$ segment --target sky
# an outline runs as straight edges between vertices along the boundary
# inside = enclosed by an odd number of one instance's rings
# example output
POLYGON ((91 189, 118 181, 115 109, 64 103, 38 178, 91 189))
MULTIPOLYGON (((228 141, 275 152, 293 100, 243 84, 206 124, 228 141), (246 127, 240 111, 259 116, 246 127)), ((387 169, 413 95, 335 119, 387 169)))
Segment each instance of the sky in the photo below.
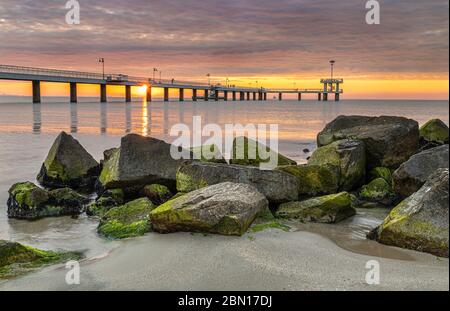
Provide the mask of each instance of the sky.
MULTIPOLYGON (((380 0, 380 25, 366 24, 366 0, 110 0, 106 1, 78 0, 81 9, 79 25, 67 25, 65 16, 68 11, 65 7, 67 0, 0 0, 0 64, 100 72, 99 56, 105 58, 106 72, 151 77, 153 68, 158 68, 163 78, 207 82, 206 74, 210 73, 213 81, 224 83, 227 77, 232 84, 271 87, 302 88, 318 88, 320 79, 330 76, 328 60, 336 60, 335 76, 344 78, 344 99, 448 99, 449 47, 449 0, 380 0)), ((25 95, 31 92, 31 84, 0 81, 0 95, 25 95)), ((43 91, 44 95, 63 95, 68 93, 68 85, 48 84, 43 91)), ((92 86, 82 86, 80 95, 93 95, 98 89, 92 86)), ((118 94, 123 90, 112 90, 118 94)))

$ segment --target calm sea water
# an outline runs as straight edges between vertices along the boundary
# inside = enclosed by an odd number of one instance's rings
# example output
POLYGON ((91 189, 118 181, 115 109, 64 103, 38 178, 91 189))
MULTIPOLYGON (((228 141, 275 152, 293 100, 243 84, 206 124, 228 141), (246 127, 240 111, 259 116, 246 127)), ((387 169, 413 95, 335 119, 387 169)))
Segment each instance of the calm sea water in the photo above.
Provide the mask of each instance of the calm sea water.
MULTIPOLYGON (((41 165, 56 135, 63 130, 73 134, 95 158, 101 159, 103 150, 119 145, 120 137, 131 132, 171 141, 175 138, 169 136, 170 127, 178 123, 192 124, 192 116, 202 116, 203 124, 216 123, 223 127, 226 124, 279 124, 279 151, 303 163, 309 154, 304 149, 314 150, 316 134, 330 121, 339 115, 395 115, 408 117, 416 120, 421 124, 432 118, 439 118, 448 124, 449 120, 449 101, 358 101, 358 100, 335 102, 298 101, 236 102, 158 102, 146 103, 140 102, 124 103, 119 100, 104 104, 86 99, 77 104, 69 104, 66 99, 54 98, 42 104, 31 104, 29 98, 16 98, 0 97, 0 239, 10 239, 26 243, 38 247, 52 249, 58 248, 74 250, 86 249, 88 256, 99 256, 118 243, 99 239, 95 231, 97 222, 84 216, 74 219, 67 217, 41 220, 33 222, 9 220, 6 215, 7 191, 13 183, 21 181, 34 181, 41 165)), ((367 223, 367 218, 361 221, 367 223)))

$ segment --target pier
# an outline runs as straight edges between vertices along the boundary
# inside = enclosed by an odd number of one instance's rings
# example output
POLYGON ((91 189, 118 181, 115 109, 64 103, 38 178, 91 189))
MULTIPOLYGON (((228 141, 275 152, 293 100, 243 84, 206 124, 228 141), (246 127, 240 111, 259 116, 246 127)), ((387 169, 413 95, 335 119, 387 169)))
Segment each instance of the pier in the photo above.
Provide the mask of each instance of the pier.
POLYGON ((174 89, 178 90, 179 97, 179 101, 185 101, 185 90, 192 90, 192 100, 197 101, 201 100, 206 101, 217 101, 221 100, 226 101, 230 100, 230 93, 232 101, 251 101, 266 101, 269 94, 277 96, 279 101, 283 100, 283 94, 297 94, 296 100, 301 101, 303 94, 316 94, 318 101, 327 101, 330 95, 334 95, 334 100, 338 102, 343 91, 340 85, 344 83, 343 79, 321 79, 320 82, 324 88, 316 89, 279 89, 257 88, 238 86, 225 86, 218 84, 201 83, 189 81, 168 80, 130 76, 122 74, 103 74, 51 69, 26 67, 5 65, 0 65, 0 80, 5 80, 28 81, 32 83, 32 99, 33 103, 41 103, 41 82, 48 82, 65 83, 70 84, 70 102, 75 104, 78 100, 77 89, 77 84, 93 84, 99 86, 100 94, 100 102, 107 102, 107 85, 123 86, 125 89, 125 102, 131 102, 131 87, 138 87, 147 86, 146 97, 147 102, 152 102, 152 88, 163 88, 164 101, 169 101, 170 90, 174 89))

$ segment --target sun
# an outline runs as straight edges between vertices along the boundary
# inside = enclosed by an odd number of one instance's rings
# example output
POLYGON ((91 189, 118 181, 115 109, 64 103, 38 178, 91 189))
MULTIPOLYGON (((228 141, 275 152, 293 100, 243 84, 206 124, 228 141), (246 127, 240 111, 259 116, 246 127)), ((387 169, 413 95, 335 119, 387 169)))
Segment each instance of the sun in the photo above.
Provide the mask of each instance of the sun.
POLYGON ((148 85, 141 85, 143 86, 139 86, 137 89, 137 93, 140 95, 145 95, 148 87, 146 86, 148 85))

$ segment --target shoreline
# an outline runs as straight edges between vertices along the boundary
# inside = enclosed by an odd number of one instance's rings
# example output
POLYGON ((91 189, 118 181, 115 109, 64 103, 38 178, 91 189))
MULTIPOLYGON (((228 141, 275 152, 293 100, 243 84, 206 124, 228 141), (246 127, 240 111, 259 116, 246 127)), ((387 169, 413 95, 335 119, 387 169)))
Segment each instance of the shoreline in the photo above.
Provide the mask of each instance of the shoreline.
POLYGON ((55 265, 36 272, 0 283, 0 290, 194 290, 208 291, 213 290, 340 290, 449 290, 449 260, 431 255, 403 249, 388 247, 390 251, 408 256, 414 260, 404 260, 384 258, 359 254, 342 248, 331 239, 318 234, 305 231, 286 232, 274 229, 269 229, 261 232, 247 234, 241 237, 227 237, 215 235, 204 236, 199 234, 181 233, 162 235, 151 233, 139 238, 124 240, 105 257, 94 259, 87 259, 81 262, 81 285, 69 286, 65 284, 65 275, 67 271, 63 265, 55 265), (373 259, 379 260, 381 268, 381 285, 372 286, 365 283, 366 262, 373 259))

